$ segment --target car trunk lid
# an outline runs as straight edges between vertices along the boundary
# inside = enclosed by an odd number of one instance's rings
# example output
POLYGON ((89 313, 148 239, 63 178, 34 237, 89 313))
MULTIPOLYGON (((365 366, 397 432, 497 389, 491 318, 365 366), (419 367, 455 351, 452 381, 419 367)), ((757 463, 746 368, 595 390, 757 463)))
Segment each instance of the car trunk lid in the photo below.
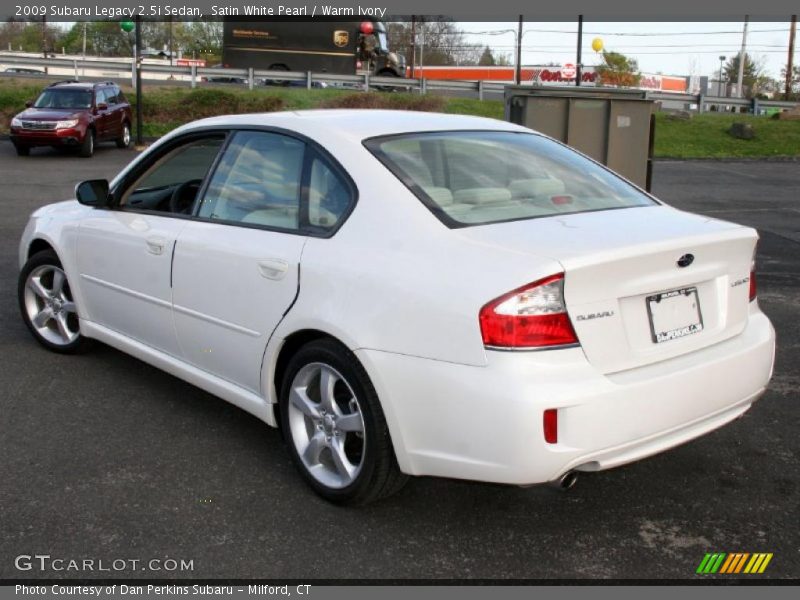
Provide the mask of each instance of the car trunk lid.
POLYGON ((565 274, 564 294, 567 310, 587 359, 604 373, 612 373, 650 364, 694 351, 736 335, 745 327, 748 315, 750 270, 757 234, 754 230, 730 223, 687 213, 665 206, 653 206, 565 215, 467 228, 459 231, 474 241, 501 246, 556 260, 563 266, 565 274))

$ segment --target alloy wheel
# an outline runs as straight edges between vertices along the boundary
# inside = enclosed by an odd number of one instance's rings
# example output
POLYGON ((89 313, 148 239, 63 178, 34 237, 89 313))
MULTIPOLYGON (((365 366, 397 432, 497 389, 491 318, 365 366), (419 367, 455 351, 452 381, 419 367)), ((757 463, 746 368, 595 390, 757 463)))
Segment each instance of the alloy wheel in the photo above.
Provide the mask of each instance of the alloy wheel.
POLYGON ((306 365, 297 372, 289 389, 288 419, 292 441, 299 457, 306 470, 320 483, 330 488, 339 489, 349 486, 358 476, 364 463, 365 443, 365 431, 364 420, 359 402, 351 386, 340 373, 328 365, 314 362, 306 365))
POLYGON ((32 270, 26 280, 24 292, 24 307, 28 318, 40 337, 57 346, 66 346, 74 342, 79 336, 79 321, 76 309, 64 271, 59 267, 52 265, 41 265, 32 270))

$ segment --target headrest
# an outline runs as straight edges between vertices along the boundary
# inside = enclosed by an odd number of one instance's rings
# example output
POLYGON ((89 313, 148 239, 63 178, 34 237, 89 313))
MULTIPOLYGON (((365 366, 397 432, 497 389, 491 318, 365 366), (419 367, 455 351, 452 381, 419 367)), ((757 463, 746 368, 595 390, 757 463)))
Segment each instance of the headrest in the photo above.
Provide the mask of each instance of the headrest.
POLYGON ((424 192, 436 203, 441 206, 449 205, 453 203, 453 194, 451 190, 443 187, 427 186, 423 186, 424 192))
POLYGON ((507 188, 470 188, 456 191, 453 195, 453 198, 456 203, 475 204, 483 204, 505 202, 512 198, 511 193, 507 188))
POLYGON ((546 178, 539 178, 523 179, 512 181, 509 187, 513 198, 530 198, 542 196, 549 196, 563 194, 565 190, 565 186, 562 180, 548 177, 546 178))

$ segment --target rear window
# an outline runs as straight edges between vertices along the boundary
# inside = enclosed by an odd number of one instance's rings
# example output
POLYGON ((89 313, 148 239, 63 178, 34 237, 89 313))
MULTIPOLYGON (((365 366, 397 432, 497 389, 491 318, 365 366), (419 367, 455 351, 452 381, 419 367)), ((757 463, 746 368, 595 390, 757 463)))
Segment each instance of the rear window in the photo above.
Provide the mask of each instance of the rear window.
POLYGON ((364 145, 380 160, 441 220, 451 228, 564 214, 655 205, 654 201, 630 184, 572 150, 543 136, 523 133, 475 131, 428 132, 369 139, 364 145))

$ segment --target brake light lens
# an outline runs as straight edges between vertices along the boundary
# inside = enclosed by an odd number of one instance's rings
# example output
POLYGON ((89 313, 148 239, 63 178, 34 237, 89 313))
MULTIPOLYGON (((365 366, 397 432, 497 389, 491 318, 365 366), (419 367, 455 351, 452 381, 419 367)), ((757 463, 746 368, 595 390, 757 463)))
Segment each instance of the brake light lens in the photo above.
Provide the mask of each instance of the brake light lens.
POLYGON ((749 282, 749 301, 751 302, 757 299, 757 290, 756 267, 756 260, 757 244, 753 251, 753 254, 751 262, 751 268, 749 282))
POLYGON ((537 281, 512 291, 486 304, 479 313, 479 319, 484 345, 491 347, 508 348, 534 348, 551 347, 577 344, 578 340, 566 311, 563 292, 564 274, 560 273, 537 281))

